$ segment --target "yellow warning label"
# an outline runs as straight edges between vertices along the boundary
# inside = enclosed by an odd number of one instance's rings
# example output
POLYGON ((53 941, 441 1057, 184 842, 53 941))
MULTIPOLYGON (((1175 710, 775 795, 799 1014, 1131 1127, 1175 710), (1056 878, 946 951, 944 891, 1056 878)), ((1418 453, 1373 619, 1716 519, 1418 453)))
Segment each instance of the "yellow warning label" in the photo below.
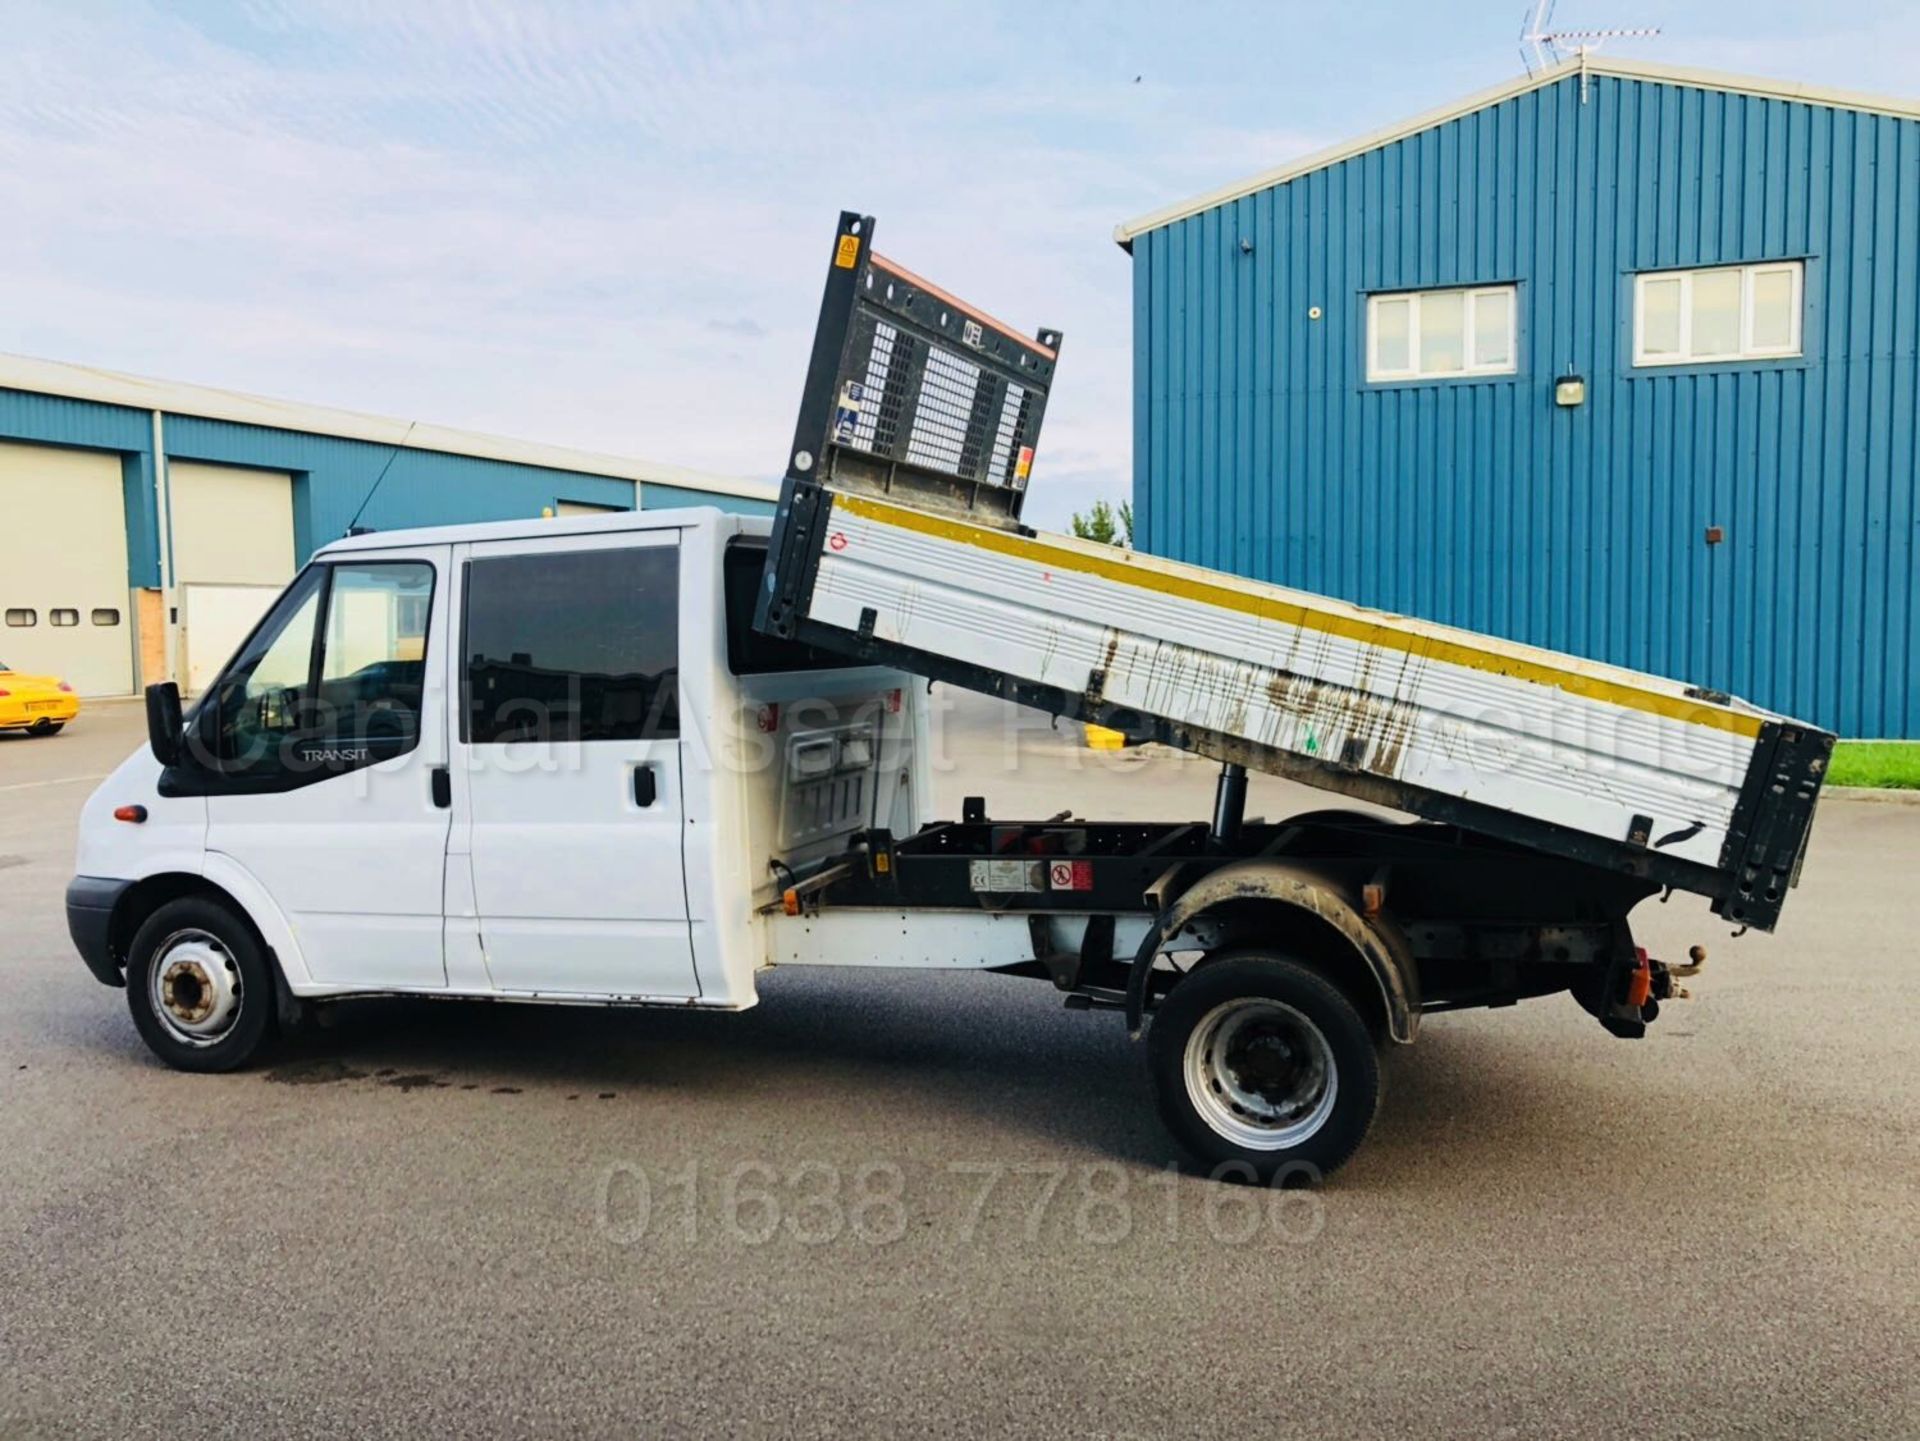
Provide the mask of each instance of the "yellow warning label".
POLYGON ((857 236, 848 234, 839 238, 836 256, 834 264, 838 268, 855 268, 857 261, 860 241, 857 236))
POLYGON ((1027 446, 1019 450, 1015 473, 1018 478, 1025 479, 1029 477, 1031 471, 1034 455, 1033 447, 1027 446))

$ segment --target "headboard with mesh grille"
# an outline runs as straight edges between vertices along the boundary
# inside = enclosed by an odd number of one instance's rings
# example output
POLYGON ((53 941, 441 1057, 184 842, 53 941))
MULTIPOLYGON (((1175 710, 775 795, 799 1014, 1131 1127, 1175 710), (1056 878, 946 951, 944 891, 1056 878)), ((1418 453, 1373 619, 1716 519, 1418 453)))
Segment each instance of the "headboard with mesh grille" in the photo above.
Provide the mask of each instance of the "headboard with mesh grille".
POLYGON ((986 522, 1016 526, 1029 480, 1061 340, 1059 332, 1042 328, 1032 340, 872 249, 873 218, 843 211, 837 230, 794 444, 788 456, 787 475, 793 481, 888 495, 899 502, 924 508, 961 511, 986 522))

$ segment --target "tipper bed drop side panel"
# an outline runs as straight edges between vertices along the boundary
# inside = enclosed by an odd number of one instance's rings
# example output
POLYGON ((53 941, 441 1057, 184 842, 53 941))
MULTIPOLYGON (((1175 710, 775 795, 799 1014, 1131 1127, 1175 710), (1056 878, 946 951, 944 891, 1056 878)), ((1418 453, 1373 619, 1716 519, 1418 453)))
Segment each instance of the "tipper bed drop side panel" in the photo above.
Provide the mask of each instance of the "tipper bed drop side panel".
POLYGON ((873 219, 848 212, 841 219, 755 624, 761 629, 1415 814, 1706 895, 1726 919, 1770 930, 1797 875, 1833 736, 1713 691, 1516 643, 1021 526, 1018 520, 1061 341, 1056 331, 1028 339, 871 251, 873 219))

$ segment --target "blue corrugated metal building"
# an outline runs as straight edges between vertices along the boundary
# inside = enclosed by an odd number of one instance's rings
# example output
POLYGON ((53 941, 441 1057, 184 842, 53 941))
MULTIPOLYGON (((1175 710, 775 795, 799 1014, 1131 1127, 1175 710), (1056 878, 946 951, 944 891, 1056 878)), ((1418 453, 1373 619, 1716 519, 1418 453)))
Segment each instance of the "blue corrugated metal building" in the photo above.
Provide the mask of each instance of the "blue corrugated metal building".
POLYGON ((1861 736, 1920 737, 1920 434, 1920 105, 1590 56, 1475 96, 1380 133, 1119 227, 1134 262, 1134 494, 1137 542, 1149 551, 1681 678, 1861 736))
POLYGON ((597 510, 709 504, 736 511, 770 513, 777 490, 764 482, 709 475, 654 463, 11 356, 0 356, 0 518, 9 558, 0 568, 0 664, 67 675, 84 694, 121 694, 163 675, 204 680, 275 591, 316 547, 343 534, 351 522, 380 529, 597 510))

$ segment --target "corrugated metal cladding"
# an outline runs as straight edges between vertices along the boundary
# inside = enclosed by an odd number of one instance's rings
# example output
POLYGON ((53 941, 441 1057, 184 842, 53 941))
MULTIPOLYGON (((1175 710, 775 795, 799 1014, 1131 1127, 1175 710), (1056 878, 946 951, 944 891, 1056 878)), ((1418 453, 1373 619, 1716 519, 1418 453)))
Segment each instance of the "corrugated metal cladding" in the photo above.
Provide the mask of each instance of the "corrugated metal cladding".
POLYGON ((764 516, 772 515, 776 506, 770 501, 716 494, 657 483, 648 483, 642 486, 641 507, 646 510, 692 506, 711 506, 729 514, 764 516))
POLYGON ((383 530, 437 524, 530 517, 562 498, 630 509, 636 500, 633 481, 440 452, 179 415, 166 422, 165 447, 170 458, 191 458, 293 472, 294 551, 301 562, 318 546, 343 535, 364 502, 357 524, 383 530))
MULTIPOLYGON (((179 414, 164 416, 164 449, 170 460, 194 460, 292 473, 294 550, 299 562, 355 522, 380 529, 534 516, 564 500, 627 509, 636 503, 636 483, 631 479, 179 414)), ((128 536, 129 585, 148 588, 160 583, 152 452, 152 417, 148 411, 28 391, 0 389, 0 439, 119 452, 121 457, 128 536)), ((650 510, 672 505, 711 505, 736 513, 770 513, 770 503, 681 487, 640 483, 639 504, 650 510)))
POLYGON ((1908 118, 1598 73, 1565 78, 1135 238, 1135 502, 1141 544, 1150 551, 1723 688, 1851 735, 1920 737, 1920 584, 1915 578, 1920 472, 1920 124, 1908 118), (1631 366, 1631 280, 1637 270, 1804 258, 1804 355, 1790 360, 1639 369, 1631 366), (1362 343, 1368 293, 1487 282, 1518 282, 1518 374, 1483 379, 1368 385, 1362 343), (1556 377, 1585 376, 1587 404, 1567 410, 1553 404, 1556 377))

